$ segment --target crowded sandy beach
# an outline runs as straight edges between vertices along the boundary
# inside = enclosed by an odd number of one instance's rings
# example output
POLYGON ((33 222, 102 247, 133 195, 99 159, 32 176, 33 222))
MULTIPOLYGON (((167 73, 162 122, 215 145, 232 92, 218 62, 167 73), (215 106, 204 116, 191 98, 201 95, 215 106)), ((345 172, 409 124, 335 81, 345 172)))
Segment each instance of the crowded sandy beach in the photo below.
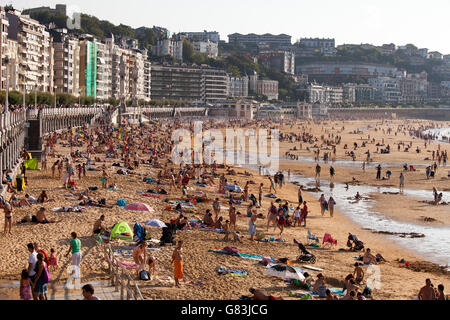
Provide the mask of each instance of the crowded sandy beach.
MULTIPOLYGON (((0 239, 0 245, 6 253, 0 264, 1 294, 4 299, 43 299, 62 290, 67 282, 74 279, 73 266, 79 267, 80 283, 87 284, 107 279, 108 265, 100 247, 110 245, 118 262, 135 281, 145 300, 367 300, 448 300, 449 277, 450 169, 448 162, 449 144, 424 134, 427 129, 450 127, 450 123, 421 120, 262 120, 203 120, 203 129, 219 129, 227 138, 226 129, 267 129, 280 143, 275 156, 278 167, 244 163, 219 163, 216 149, 209 158, 189 164, 194 149, 177 147, 181 140, 173 139, 175 130, 185 129, 190 133, 194 128, 194 120, 159 119, 145 123, 114 126, 106 123, 54 132, 46 137, 37 171, 23 165, 19 173, 23 183, 16 183, 5 170, 2 182, 9 187, 3 197, 4 225, 0 239)), ((31 156, 23 150, 23 161, 28 164, 31 156)), ((83 296, 89 295, 93 286, 83 288, 83 296)), ((250 153, 249 142, 243 150, 250 153)))

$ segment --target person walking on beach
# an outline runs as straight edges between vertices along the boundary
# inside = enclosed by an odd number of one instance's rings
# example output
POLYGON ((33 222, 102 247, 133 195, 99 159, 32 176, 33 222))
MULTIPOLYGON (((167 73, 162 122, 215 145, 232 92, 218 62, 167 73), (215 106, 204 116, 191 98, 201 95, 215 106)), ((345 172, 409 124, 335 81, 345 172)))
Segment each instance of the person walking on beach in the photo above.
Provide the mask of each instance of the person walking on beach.
POLYGON ((328 208, 330 213, 330 217, 333 217, 334 215, 334 207, 336 203, 333 197, 330 197, 328 201, 328 208))
POLYGON ((73 270, 75 271, 75 275, 79 276, 81 260, 81 242, 77 237, 77 233, 72 231, 71 235, 72 239, 70 242, 70 246, 68 251, 66 254, 66 258, 71 252, 72 254, 72 265, 77 269, 73 270))
POLYGON ((334 180, 335 170, 333 166, 331 166, 330 169, 330 181, 333 181, 334 180))
POLYGON ((182 248, 183 241, 179 240, 176 247, 173 252, 172 257, 172 262, 174 266, 174 275, 175 283, 176 287, 180 287, 179 279, 184 279, 183 269, 182 248))
POLYGON ((37 260, 35 268, 36 273, 33 281, 31 285, 32 289, 33 299, 36 300, 47 300, 47 295, 46 297, 47 289, 47 284, 49 281, 49 273, 47 267, 47 265, 44 260, 44 255, 41 253, 37 253, 37 260))
POLYGON ((139 275, 140 271, 145 269, 145 262, 147 258, 147 254, 146 249, 147 249, 147 245, 145 241, 141 241, 134 249, 132 253, 132 256, 135 263, 137 265, 136 270, 137 275, 139 278, 139 275))
POLYGON ((272 192, 272 188, 274 193, 276 192, 275 185, 274 181, 273 181, 272 177, 269 176, 270 186, 269 194, 270 193, 272 192))
POLYGON ((402 172, 400 175, 400 187, 399 185, 400 192, 403 192, 404 190, 405 178, 402 172))
POLYGON ((319 164, 317 164, 315 170, 315 176, 316 180, 318 178, 320 178, 320 176, 321 168, 319 164))
POLYGON ((381 180, 381 167, 380 163, 377 167, 377 173, 376 180, 381 180))

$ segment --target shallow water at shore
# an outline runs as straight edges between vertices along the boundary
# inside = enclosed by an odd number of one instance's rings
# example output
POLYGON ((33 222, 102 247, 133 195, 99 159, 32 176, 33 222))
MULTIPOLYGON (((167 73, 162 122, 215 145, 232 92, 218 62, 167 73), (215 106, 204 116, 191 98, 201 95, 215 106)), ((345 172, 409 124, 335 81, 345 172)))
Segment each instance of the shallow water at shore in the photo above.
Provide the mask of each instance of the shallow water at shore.
MULTIPOLYGON (((427 226, 406 222, 397 221, 386 217, 382 212, 378 212, 374 208, 375 201, 369 199, 356 202, 348 199, 354 197, 358 191, 364 198, 373 193, 394 192, 398 192, 398 188, 386 187, 379 187, 366 185, 362 186, 350 186, 347 191, 345 184, 341 183, 335 182, 333 188, 330 188, 330 181, 320 179, 320 186, 324 192, 313 192, 317 199, 324 193, 327 200, 331 195, 335 199, 337 208, 341 213, 350 218, 362 227, 377 231, 384 231, 398 233, 414 233, 426 235, 424 238, 403 238, 396 236, 386 235, 387 238, 410 250, 414 250, 417 254, 430 261, 442 265, 450 265, 450 227, 445 227, 427 226)), ((412 197, 430 200, 433 196, 431 190, 418 190, 404 189, 404 195, 412 197)), ((312 187, 316 187, 316 182, 315 178, 302 176, 291 173, 290 183, 296 182, 302 185, 312 187)), ((258 165, 247 164, 242 166, 252 170, 258 171, 258 165)), ((443 200, 447 202, 450 198, 450 192, 443 192, 443 200)), ((270 174, 274 175, 276 170, 269 170, 270 174)), ((287 178, 287 172, 283 173, 287 178)))
POLYGON ((435 140, 441 141, 446 143, 450 143, 450 127, 446 128, 442 128, 430 129, 425 131, 424 134, 430 134, 435 135, 437 139, 435 140), (448 140, 444 140, 443 137, 446 137, 447 139, 448 140))

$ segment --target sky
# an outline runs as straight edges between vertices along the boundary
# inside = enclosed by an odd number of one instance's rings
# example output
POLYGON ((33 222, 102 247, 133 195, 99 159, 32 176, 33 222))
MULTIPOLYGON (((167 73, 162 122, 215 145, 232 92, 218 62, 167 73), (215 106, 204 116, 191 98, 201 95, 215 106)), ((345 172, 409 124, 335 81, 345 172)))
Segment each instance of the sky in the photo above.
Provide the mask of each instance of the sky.
POLYGON ((305 37, 336 38, 336 44, 356 44, 367 43, 378 45, 393 43, 400 45, 411 43, 420 48, 427 48, 431 51, 438 51, 444 54, 450 54, 450 0, 306 0, 220 0, 172 0, 168 1, 152 0, 73 0, 69 1, 37 0, 0 0, 0 5, 11 4, 18 9, 46 6, 54 7, 57 3, 67 4, 71 11, 86 13, 116 24, 122 23, 133 28, 159 26, 167 28, 171 33, 185 31, 219 31, 222 40, 228 41, 227 35, 237 32, 242 34, 253 33, 261 34, 266 33, 279 34, 284 33, 292 36, 292 41, 305 37))

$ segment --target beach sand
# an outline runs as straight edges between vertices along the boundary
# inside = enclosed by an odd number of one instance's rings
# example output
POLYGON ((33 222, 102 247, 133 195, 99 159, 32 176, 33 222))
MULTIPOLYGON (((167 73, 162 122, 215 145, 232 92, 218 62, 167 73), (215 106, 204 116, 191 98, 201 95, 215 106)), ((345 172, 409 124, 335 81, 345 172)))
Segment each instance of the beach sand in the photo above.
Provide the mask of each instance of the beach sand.
MULTIPOLYGON (((374 289, 374 299, 413 299, 428 277, 436 285, 442 283, 447 289, 450 285, 449 276, 434 265, 425 261, 414 252, 398 245, 384 235, 376 234, 366 230, 336 210, 333 218, 321 216, 318 201, 313 195, 304 192, 303 197, 312 212, 308 215, 307 228, 286 228, 282 236, 286 243, 269 243, 251 242, 247 234, 249 217, 238 217, 238 228, 245 237, 243 244, 223 241, 223 234, 197 229, 190 231, 178 231, 175 238, 183 240, 184 273, 187 278, 180 289, 173 287, 172 281, 137 282, 145 298, 163 300, 168 299, 179 300, 200 299, 215 300, 236 299, 243 295, 249 295, 248 289, 252 287, 260 289, 269 294, 289 299, 289 291, 298 291, 280 279, 264 275, 265 268, 255 261, 208 252, 212 248, 216 247, 220 249, 228 245, 236 246, 243 253, 295 260, 299 253, 297 246, 293 242, 293 238, 306 242, 307 229, 321 238, 326 231, 338 241, 337 249, 309 248, 317 257, 315 267, 323 268, 328 286, 341 288, 346 275, 353 272, 354 257, 358 254, 336 250, 346 247, 348 232, 356 234, 374 254, 381 253, 389 262, 380 265, 381 287, 374 289), (248 278, 218 276, 214 269, 219 265, 234 269, 245 269, 249 274, 248 278), (400 267, 397 258, 403 258, 412 264, 420 272, 400 267)), ((110 226, 119 221, 127 221, 132 228, 135 222, 142 223, 151 218, 157 218, 166 221, 176 218, 177 214, 165 210, 165 204, 162 200, 143 197, 136 191, 146 191, 150 186, 142 182, 144 176, 156 176, 158 170, 146 165, 137 170, 142 176, 126 176, 115 174, 116 168, 110 166, 115 160, 106 161, 108 174, 112 177, 108 183, 117 183, 118 191, 101 190, 93 193, 95 198, 106 198, 107 204, 114 205, 118 199, 125 198, 127 203, 145 202, 155 209, 154 213, 128 211, 115 205, 112 209, 88 207, 84 213, 53 213, 50 208, 76 204, 62 187, 62 180, 51 177, 51 172, 26 172, 30 183, 25 192, 37 197, 43 188, 56 201, 45 205, 49 218, 59 220, 58 223, 44 225, 26 224, 13 226, 13 235, 1 235, 0 245, 6 253, 0 264, 0 278, 4 280, 18 280, 22 269, 26 267, 28 254, 25 244, 36 241, 48 252, 54 247, 60 259, 60 269, 51 276, 59 284, 63 284, 68 278, 67 268, 71 257, 64 257, 69 247, 70 233, 76 230, 82 243, 82 283, 105 278, 106 262, 97 248, 92 233, 93 222, 102 214, 106 214, 106 225, 110 226)), ((173 277, 171 258, 173 247, 166 246, 157 251, 149 251, 157 260, 157 278, 173 277)), ((395 201, 397 209, 392 213, 394 218, 402 220, 416 219, 416 215, 427 215, 428 208, 414 211, 410 200, 395 201), (414 212, 414 218, 401 216, 402 209, 408 212, 414 212)), ((261 182, 265 183, 264 194, 268 194, 268 179, 253 172, 252 178, 241 174, 226 177, 230 181, 236 180, 242 187, 248 179, 255 180, 256 185, 250 185, 249 194, 258 194, 257 185, 261 182)), ((81 191, 90 186, 101 186, 100 180, 101 172, 88 172, 88 177, 76 182, 81 191)), ((282 199, 296 204, 298 186, 288 184, 276 194, 282 199)), ((343 181, 356 174, 360 170, 336 166, 337 181, 343 181)), ((383 161, 418 161, 416 154, 411 152, 400 157, 395 154, 388 155, 383 161)), ((272 226, 266 233, 266 219, 257 219, 257 230, 265 232, 268 237, 278 237, 278 231, 274 231, 272 226)), ((28 213, 35 214, 40 205, 34 205, 32 209, 14 209, 14 218, 17 222, 28 213)), ((187 214, 189 219, 202 218, 206 209, 212 209, 212 203, 197 204, 199 214, 187 214)), ((417 178, 407 176, 406 188, 424 188, 424 182, 417 178)), ((286 166, 292 170, 313 172, 314 163, 293 165, 286 166)), ((366 126, 367 122, 345 122, 346 132, 354 128, 366 126)), ((376 184, 373 173, 369 178, 360 173, 357 178, 361 183, 376 184)), ((431 215, 444 224, 448 224, 449 220, 439 216, 446 213, 443 207, 431 215)), ((205 191, 212 200, 218 194, 209 189, 191 186, 195 190, 205 191)), ((266 216, 270 198, 264 198, 263 207, 257 211, 266 216)), ((161 237, 160 229, 151 228, 150 233, 155 240, 161 237)), ((395 196, 376 195, 387 203, 395 196)), ((181 197, 181 190, 166 197, 172 199, 181 197)), ((57 153, 66 154, 69 149, 58 146, 57 153)), ((246 206, 238 206, 236 210, 245 213, 246 206)), ((293 145, 288 145, 280 150, 281 155, 293 145)), ((445 187, 445 181, 439 180, 437 187, 445 187)), ((350 142, 354 137, 342 134, 350 142)), ((228 219, 228 212, 222 212, 223 217, 228 219)), ((220 196, 222 204, 226 206, 226 200, 220 196)), ((244 169, 235 168, 238 173, 243 173, 244 169)), ((314 278, 318 272, 310 271, 314 278)), ((377 161, 382 155, 374 155, 377 161)), ((338 159, 343 156, 338 150, 338 159)), ((52 158, 47 165, 54 163, 52 158)), ((328 172, 325 166, 322 172, 328 172)), ((320 126, 315 130, 320 132, 320 126)))

